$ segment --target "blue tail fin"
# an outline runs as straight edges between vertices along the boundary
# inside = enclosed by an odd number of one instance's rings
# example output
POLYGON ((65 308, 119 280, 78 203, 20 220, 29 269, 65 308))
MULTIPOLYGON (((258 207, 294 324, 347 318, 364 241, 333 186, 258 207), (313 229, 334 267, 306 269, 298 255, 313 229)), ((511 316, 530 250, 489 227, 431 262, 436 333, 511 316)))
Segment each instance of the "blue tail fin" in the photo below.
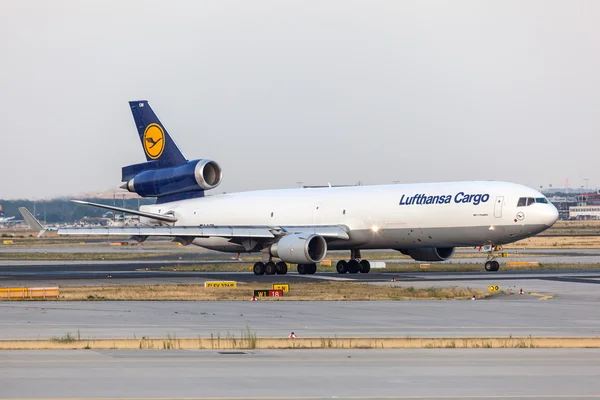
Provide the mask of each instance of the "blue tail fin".
POLYGON ((129 103, 145 154, 148 161, 154 161, 159 168, 185 164, 187 161, 177 146, 146 100, 140 100, 138 101, 130 101, 129 103))

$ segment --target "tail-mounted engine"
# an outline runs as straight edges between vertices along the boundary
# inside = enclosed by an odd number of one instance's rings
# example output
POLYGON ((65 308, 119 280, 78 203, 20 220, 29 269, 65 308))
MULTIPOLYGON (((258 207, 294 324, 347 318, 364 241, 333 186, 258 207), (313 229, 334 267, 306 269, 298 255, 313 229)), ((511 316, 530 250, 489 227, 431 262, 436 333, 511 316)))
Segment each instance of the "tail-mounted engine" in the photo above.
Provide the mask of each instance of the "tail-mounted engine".
POLYGON ((222 169, 216 161, 205 159, 189 161, 182 165, 172 167, 160 168, 160 164, 156 162, 150 162, 133 165, 123 168, 123 181, 126 183, 120 187, 136 194, 142 197, 161 197, 182 194, 194 194, 201 196, 205 190, 213 189, 221 183, 222 179, 222 169))

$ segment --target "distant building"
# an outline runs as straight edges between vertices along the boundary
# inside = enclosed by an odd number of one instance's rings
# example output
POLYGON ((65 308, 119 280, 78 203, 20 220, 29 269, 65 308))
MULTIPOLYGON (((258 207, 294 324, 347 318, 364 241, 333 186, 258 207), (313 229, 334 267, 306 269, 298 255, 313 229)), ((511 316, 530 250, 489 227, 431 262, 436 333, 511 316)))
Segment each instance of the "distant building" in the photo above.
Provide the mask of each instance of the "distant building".
POLYGON ((600 219, 600 206, 593 206, 577 206, 569 207, 569 219, 576 220, 589 220, 591 219, 596 220, 600 219))
POLYGON ((588 220, 592 219, 596 220, 600 219, 600 195, 597 191, 596 193, 588 193, 580 194, 576 196, 576 205, 569 207, 569 219, 574 220, 588 220))

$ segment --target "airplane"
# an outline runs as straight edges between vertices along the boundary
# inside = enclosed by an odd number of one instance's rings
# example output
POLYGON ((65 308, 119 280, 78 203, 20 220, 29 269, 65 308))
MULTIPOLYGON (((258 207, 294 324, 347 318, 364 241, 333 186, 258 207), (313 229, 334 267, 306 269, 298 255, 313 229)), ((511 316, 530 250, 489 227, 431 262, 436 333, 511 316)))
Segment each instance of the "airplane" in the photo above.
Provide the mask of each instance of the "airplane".
POLYGON ((5 223, 7 223, 13 220, 14 220, 15 217, 14 216, 10 217, 2 217, 4 216, 0 217, 0 224, 5 223))
POLYGON ((22 222, 22 220, 14 220, 15 216, 7 217, 5 217, 5 214, 1 205, 0 206, 0 225, 11 225, 16 224, 22 222))
POLYGON ((230 253, 262 253, 262 260, 254 264, 253 270, 256 275, 287 274, 289 264, 297 264, 298 274, 314 274, 329 250, 349 250, 349 259, 337 261, 337 273, 369 273, 370 261, 361 257, 361 249, 393 249, 418 261, 439 262, 451 259, 457 247, 488 247, 485 271, 498 271, 500 266, 496 258, 502 246, 537 234, 551 227, 558 220, 558 211, 541 192, 519 184, 494 181, 478 181, 331 187, 282 189, 208 195, 207 191, 215 188, 221 183, 223 175, 220 165, 211 159, 187 160, 146 100, 129 102, 147 162, 122 167, 122 187, 143 197, 156 197, 156 204, 142 206, 137 210, 77 200, 73 202, 140 216, 140 225, 131 227, 59 228, 59 235, 128 235, 140 242, 150 237, 172 237, 175 242, 230 253))

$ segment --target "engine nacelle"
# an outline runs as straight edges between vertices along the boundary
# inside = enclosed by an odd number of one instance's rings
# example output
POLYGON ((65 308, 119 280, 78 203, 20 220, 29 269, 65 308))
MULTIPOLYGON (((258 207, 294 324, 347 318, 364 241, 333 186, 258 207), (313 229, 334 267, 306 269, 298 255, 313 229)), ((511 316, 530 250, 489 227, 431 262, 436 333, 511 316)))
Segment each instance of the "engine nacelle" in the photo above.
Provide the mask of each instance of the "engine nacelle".
POLYGON ((315 234, 290 234, 282 237, 278 242, 270 246, 270 254, 281 259, 283 262, 302 264, 307 264, 318 263, 324 259, 327 251, 327 243, 323 237, 315 234))
POLYGON ((445 261, 449 259, 453 256, 455 249, 454 247, 440 248, 436 248, 431 247, 427 248, 403 249, 395 249, 403 254, 409 256, 413 259, 417 261, 427 261, 432 262, 441 261, 445 261))
POLYGON ((143 197, 158 197, 190 192, 196 192, 215 188, 222 182, 222 171, 217 162, 205 159, 189 161, 185 164, 179 166, 167 168, 145 170, 137 174, 124 185, 122 187, 143 197))

